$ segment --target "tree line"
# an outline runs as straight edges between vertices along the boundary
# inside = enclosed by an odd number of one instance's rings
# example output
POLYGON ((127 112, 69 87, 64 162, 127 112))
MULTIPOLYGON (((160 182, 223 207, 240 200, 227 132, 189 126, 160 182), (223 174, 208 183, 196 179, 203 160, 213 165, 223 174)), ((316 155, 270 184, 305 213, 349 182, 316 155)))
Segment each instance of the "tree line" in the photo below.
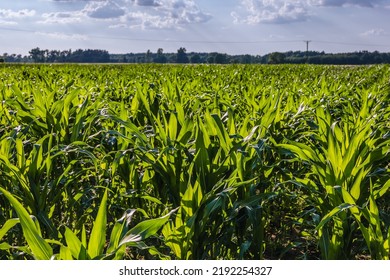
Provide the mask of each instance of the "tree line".
POLYGON ((41 49, 37 47, 29 51, 29 55, 25 56, 5 53, 0 58, 0 62, 14 62, 59 63, 163 63, 222 64, 280 64, 284 63, 295 64, 302 64, 306 63, 315 64, 332 64, 337 65, 342 64, 357 65, 390 63, 390 53, 383 53, 376 51, 372 52, 364 51, 345 53, 329 53, 313 51, 307 52, 303 51, 273 52, 262 56, 246 54, 240 55, 231 55, 224 53, 212 52, 208 53, 202 52, 187 52, 186 48, 180 47, 176 53, 164 53, 163 48, 158 48, 156 52, 148 50, 143 53, 109 54, 109 51, 96 49, 59 50, 55 50, 41 49))

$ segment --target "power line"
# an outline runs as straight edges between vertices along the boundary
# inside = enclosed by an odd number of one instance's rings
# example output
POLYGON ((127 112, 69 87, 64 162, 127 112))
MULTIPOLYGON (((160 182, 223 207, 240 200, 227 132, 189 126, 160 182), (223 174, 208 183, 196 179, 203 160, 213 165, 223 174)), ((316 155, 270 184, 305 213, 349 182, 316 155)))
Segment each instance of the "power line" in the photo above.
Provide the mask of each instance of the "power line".
POLYGON ((244 41, 222 41, 200 40, 189 40, 167 39, 159 39, 137 38, 126 37, 114 36, 108 36, 92 35, 88 35, 89 38, 108 39, 121 40, 132 41, 149 42, 172 43, 187 43, 210 44, 254 44, 271 43, 269 44, 276 43, 292 43, 301 42, 298 40, 266 40, 244 41))
MULTIPOLYGON (((300 40, 263 40, 241 41, 231 41, 225 40, 221 41, 211 40, 190 40, 168 39, 161 39, 139 38, 135 38, 119 36, 112 36, 92 35, 89 34, 85 35, 88 38, 105 39, 112 40, 120 40, 140 42, 148 42, 171 43, 180 43, 203 44, 273 44, 292 43, 296 43, 303 42, 300 40)), ((360 46, 375 47, 390 47, 390 45, 386 44, 359 43, 334 41, 312 40, 303 40, 306 44, 306 51, 308 52, 310 42, 316 43, 336 45, 360 46)), ((33 33, 37 34, 42 32, 36 30, 7 27, 2 26, 0 30, 15 31, 20 32, 33 33)), ((74 34, 60 33, 66 36, 81 35, 83 34, 74 34)))
POLYGON ((364 43, 360 43, 344 42, 326 41, 318 41, 316 40, 312 42, 316 42, 326 44, 344 45, 357 46, 371 46, 376 47, 374 46, 390 47, 390 45, 384 44, 378 44, 364 43))

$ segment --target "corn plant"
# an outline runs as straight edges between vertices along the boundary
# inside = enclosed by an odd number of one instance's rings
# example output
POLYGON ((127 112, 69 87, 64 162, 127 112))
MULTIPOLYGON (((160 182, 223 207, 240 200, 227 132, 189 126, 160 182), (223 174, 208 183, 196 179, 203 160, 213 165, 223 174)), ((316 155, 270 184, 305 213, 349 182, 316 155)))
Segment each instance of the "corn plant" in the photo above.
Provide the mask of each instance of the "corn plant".
POLYGON ((0 78, 0 259, 287 259, 349 259, 360 258, 389 259, 389 237, 390 215, 388 204, 390 180, 388 152, 390 144, 388 66, 346 67, 302 65, 233 65, 218 66, 202 65, 53 65, 4 65, 0 78))
MULTIPOLYGON (((389 253, 387 239, 383 237, 381 226, 375 201, 385 194, 389 186, 389 181, 383 187, 381 182, 376 180, 371 175, 377 167, 388 163, 387 157, 389 152, 389 141, 378 138, 372 128, 375 122, 375 115, 370 119, 367 94, 362 101, 363 105, 356 119, 352 119, 352 114, 356 114, 351 107, 345 108, 347 117, 339 122, 333 122, 330 114, 321 107, 318 108, 316 116, 318 125, 318 131, 312 144, 306 144, 292 141, 288 144, 279 144, 277 146, 290 150, 303 161, 311 164, 313 172, 305 178, 298 178, 299 182, 303 183, 316 190, 313 194, 319 197, 313 197, 319 210, 323 217, 317 226, 321 251, 324 259, 343 259, 351 257, 352 244, 355 237, 355 231, 360 228, 372 256, 379 258, 388 258, 389 253), (362 220, 363 216, 370 225, 368 230, 362 220), (332 219, 332 223, 328 222, 332 219)), ((379 104, 372 107, 370 114, 375 111, 379 104)))

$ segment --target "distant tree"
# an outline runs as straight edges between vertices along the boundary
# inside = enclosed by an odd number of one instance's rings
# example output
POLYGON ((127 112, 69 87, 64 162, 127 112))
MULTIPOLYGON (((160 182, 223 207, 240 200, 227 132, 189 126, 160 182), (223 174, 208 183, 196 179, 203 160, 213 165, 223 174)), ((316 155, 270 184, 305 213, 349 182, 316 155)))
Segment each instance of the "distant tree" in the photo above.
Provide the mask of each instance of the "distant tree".
POLYGON ((71 53, 68 59, 69 62, 93 63, 103 63, 110 62, 110 57, 108 51, 104 50, 100 50, 88 49, 87 50, 77 49, 77 50, 71 53))
POLYGON ((150 63, 151 61, 152 52, 148 49, 145 55, 145 61, 146 63, 150 63))
POLYGON ((247 54, 243 56, 241 62, 244 64, 248 64, 252 63, 252 56, 248 54, 247 54))
POLYGON ((219 64, 226 64, 228 62, 227 57, 227 55, 225 54, 217 53, 214 58, 214 63, 219 64))
POLYGON ((271 64, 277 64, 284 63, 285 61, 285 54, 278 52, 274 52, 270 54, 268 58, 268 63, 271 64))
POLYGON ((207 63, 211 64, 215 63, 215 56, 211 54, 207 57, 207 63))
POLYGON ((12 55, 11 53, 11 58, 12 62, 16 62, 16 58, 17 56, 14 52, 12 55))
POLYGON ((190 61, 190 62, 194 64, 201 63, 201 58, 199 54, 195 54, 191 56, 190 61))
POLYGON ((48 53, 47 57, 47 61, 50 62, 58 62, 58 61, 60 57, 60 51, 56 50, 50 50, 48 53))
POLYGON ((180 47, 177 51, 176 62, 179 63, 188 63, 189 61, 189 59, 186 52, 186 49, 182 47, 180 47))
POLYGON ((302 64, 308 62, 314 64, 350 64, 352 65, 390 63, 390 53, 362 51, 350 53, 334 53, 336 54, 314 51, 305 52, 303 51, 274 52, 262 56, 258 55, 231 55, 214 52, 209 53, 195 52, 187 53, 186 49, 182 47, 177 50, 177 53, 164 53, 162 48, 158 48, 156 53, 154 54, 149 50, 143 53, 111 54, 104 50, 98 50, 88 49, 86 50, 78 49, 74 51, 70 50, 59 51, 57 50, 42 50, 37 47, 29 51, 29 56, 22 57, 21 55, 4 53, 0 58, 7 62, 78 62, 87 63, 118 62, 141 63, 147 62, 164 63, 219 63, 221 64, 226 63, 278 64, 283 63, 302 64))
POLYGON ((155 57, 153 61, 156 63, 165 63, 167 62, 167 58, 166 57, 163 53, 163 49, 162 48, 158 48, 157 52, 157 56, 155 57))
POLYGON ((67 62, 69 59, 72 53, 71 49, 67 50, 60 51, 58 61, 61 62, 67 62))
POLYGON ((44 62, 45 60, 45 50, 39 50, 41 49, 37 47, 29 51, 30 56, 33 60, 35 62, 44 62))

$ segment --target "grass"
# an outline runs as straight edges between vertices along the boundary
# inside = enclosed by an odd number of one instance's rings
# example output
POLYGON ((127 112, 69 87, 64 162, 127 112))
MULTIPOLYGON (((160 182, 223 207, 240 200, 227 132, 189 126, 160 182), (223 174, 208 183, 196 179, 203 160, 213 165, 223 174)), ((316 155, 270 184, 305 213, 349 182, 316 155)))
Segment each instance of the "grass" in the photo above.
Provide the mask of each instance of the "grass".
POLYGON ((390 252, 389 216, 390 152, 389 66, 385 65, 365 67, 301 66, 255 66, 97 65, 6 65, 0 74, 0 233, 0 259, 355 259, 359 258, 388 259, 390 252))

